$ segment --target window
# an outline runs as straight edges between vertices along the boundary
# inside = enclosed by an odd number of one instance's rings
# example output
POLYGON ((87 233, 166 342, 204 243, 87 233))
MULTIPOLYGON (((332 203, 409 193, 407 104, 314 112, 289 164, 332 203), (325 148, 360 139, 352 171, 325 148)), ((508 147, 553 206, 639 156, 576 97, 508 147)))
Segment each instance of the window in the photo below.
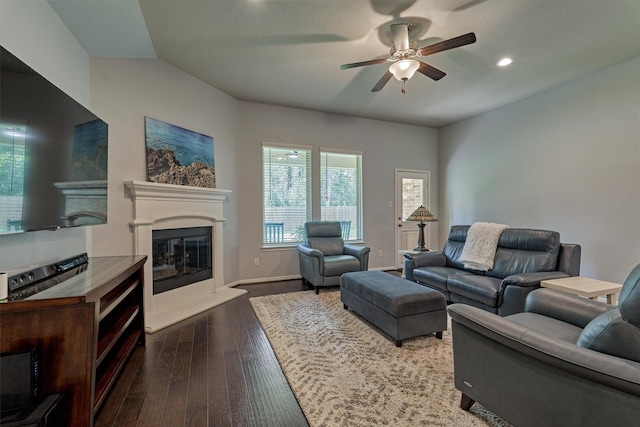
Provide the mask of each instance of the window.
POLYGON ((425 194, 424 185, 424 179, 420 178, 408 178, 402 177, 402 221, 404 221, 420 206, 424 204, 423 195, 425 194))
POLYGON ((321 220, 340 221, 343 229, 343 240, 354 240, 362 238, 362 194, 361 189, 362 167, 362 153, 330 151, 322 148, 320 152, 321 169, 320 174, 321 220))
POLYGON ((289 146, 263 143, 263 244, 295 243, 303 240, 304 223, 311 220, 311 147, 297 146, 289 146))

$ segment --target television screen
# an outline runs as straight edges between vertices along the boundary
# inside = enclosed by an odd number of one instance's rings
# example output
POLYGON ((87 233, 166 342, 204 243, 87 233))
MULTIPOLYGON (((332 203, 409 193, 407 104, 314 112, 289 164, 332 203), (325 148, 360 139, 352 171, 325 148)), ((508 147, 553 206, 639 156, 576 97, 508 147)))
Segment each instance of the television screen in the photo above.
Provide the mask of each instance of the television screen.
POLYGON ((107 181, 108 125, 0 45, 0 234, 88 225, 104 224, 107 220, 107 181))

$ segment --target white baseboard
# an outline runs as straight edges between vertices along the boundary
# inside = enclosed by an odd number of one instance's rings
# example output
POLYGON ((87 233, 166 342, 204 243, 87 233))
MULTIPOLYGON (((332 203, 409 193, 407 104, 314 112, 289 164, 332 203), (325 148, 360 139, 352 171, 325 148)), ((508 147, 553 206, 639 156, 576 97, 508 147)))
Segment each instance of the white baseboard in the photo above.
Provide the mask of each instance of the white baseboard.
MULTIPOLYGON (((246 285, 263 283, 292 280, 301 279, 300 273, 295 275, 279 276, 267 277, 263 278, 245 279, 239 280, 228 284, 225 286, 232 288, 241 285, 246 285)), ((371 270, 378 270, 382 271, 399 270, 395 267, 391 266, 389 267, 379 267, 368 269, 371 270)))

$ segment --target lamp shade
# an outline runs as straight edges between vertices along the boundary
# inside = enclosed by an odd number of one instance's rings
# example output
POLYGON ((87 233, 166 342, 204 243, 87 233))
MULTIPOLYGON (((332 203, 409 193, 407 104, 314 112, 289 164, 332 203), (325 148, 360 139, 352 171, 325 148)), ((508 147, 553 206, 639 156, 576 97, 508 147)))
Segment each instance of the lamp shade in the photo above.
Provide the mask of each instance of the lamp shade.
POLYGON ((405 59, 393 63, 389 68, 389 70, 394 76, 397 80, 401 81, 405 81, 411 78, 418 69, 419 67, 419 62, 413 59, 405 59))
POLYGON ((425 207, 421 205, 410 215, 406 219, 406 221, 433 222, 438 221, 425 207))

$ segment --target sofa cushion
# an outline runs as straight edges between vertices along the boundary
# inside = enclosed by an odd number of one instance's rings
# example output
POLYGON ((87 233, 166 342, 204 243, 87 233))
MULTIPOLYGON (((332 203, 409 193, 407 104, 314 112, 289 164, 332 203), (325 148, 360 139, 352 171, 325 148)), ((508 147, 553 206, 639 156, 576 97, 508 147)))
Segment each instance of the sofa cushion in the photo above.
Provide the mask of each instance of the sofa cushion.
POLYGON ((446 262, 447 266, 456 268, 460 270, 464 269, 464 265, 458 261, 462 253, 466 239, 467 233, 469 226, 452 226, 446 243, 443 249, 443 252, 446 258, 446 262))
POLYGON ((558 232, 543 230, 521 229, 511 228, 503 231, 499 240, 494 261, 494 266, 492 270, 486 272, 486 275, 499 278, 503 278, 515 274, 551 271, 556 270, 560 245, 560 238, 558 232))
POLYGON ((584 329, 580 335, 576 343, 579 346, 607 354, 640 362, 640 329, 624 320, 618 310, 610 310, 601 314, 592 320, 584 329))
POLYGON ((413 270, 414 281, 415 280, 422 283, 425 283, 433 287, 446 291, 448 290, 447 285, 447 280, 451 275, 458 274, 471 274, 451 267, 435 267, 424 267, 413 270))
POLYGON ((447 283, 447 289, 452 293, 474 300, 491 307, 497 307, 498 301, 498 296, 501 283, 500 279, 486 276, 471 274, 457 274, 449 276, 447 283))

